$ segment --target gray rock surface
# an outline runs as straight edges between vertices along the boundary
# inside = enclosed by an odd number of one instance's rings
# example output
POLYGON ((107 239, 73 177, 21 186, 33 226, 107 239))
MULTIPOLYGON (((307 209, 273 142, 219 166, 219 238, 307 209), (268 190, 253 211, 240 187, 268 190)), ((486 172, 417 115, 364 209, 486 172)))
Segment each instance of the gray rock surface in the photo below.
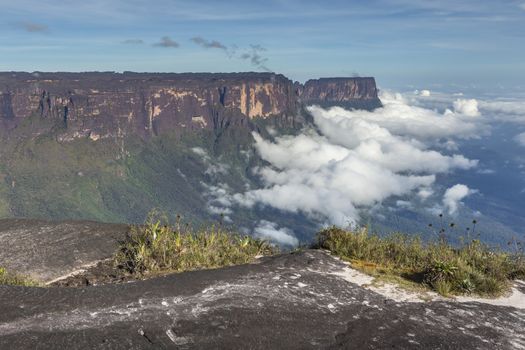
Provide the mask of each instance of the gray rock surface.
POLYGON ((108 224, 86 221, 56 222, 50 222, 39 220, 15 219, 1 219, 0 224, 0 266, 17 273, 25 275, 38 282, 48 282, 112 256, 117 248, 118 240, 123 239, 129 229, 129 225, 117 224, 108 224))
POLYGON ((451 301, 415 302, 398 302, 349 281, 343 276, 350 269, 343 263, 320 250, 307 250, 302 252, 264 258, 253 264, 213 270, 189 272, 129 283, 81 288, 35 288, 0 286, 0 349, 272 349, 308 349, 329 348, 364 349, 519 349, 525 347, 525 309, 497 306, 474 302, 462 303, 451 301))

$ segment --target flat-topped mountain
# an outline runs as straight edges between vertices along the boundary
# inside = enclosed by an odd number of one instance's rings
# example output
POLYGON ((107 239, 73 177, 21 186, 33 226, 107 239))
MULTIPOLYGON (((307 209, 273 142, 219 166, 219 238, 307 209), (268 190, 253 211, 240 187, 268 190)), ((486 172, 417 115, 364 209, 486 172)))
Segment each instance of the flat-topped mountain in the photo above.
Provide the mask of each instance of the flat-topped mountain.
MULTIPOLYGON (((251 171, 263 161, 254 148, 253 130, 265 137, 272 137, 272 130, 282 134, 297 134, 304 126, 311 126, 311 117, 304 107, 311 104, 371 109, 381 106, 374 78, 336 78, 313 80, 301 84, 275 73, 125 73, 102 72, 82 73, 2 72, 0 79, 0 217, 26 217, 48 219, 86 219, 110 222, 142 222, 151 208, 159 208, 173 216, 181 214, 194 223, 221 218, 211 202, 210 186, 223 185, 236 192, 261 186, 260 179, 251 171)), ((248 213, 240 209, 228 215, 235 224, 252 225, 259 217, 255 210, 248 213)), ((304 235, 309 239, 311 227, 303 218, 292 219, 305 226, 304 235)))
POLYGON ((363 108, 372 108, 380 106, 374 78, 345 78, 310 80, 305 84, 295 83, 280 74, 268 73, 187 73, 181 74, 159 73, 17 73, 0 73, 0 118, 4 123, 4 128, 14 128, 21 120, 30 116, 59 119, 68 130, 65 139, 86 136, 94 140, 115 135, 119 133, 133 131, 141 135, 159 134, 175 130, 196 129, 219 129, 227 124, 248 125, 249 119, 276 117, 293 120, 302 105, 315 103, 330 104, 341 104, 363 108))

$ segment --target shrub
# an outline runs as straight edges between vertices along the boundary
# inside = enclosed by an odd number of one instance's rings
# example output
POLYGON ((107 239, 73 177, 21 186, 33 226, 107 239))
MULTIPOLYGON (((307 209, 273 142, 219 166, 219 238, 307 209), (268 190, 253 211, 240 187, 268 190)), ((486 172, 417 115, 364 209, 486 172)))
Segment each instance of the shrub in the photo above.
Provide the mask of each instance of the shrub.
POLYGON ((125 241, 121 243, 120 248, 114 259, 118 267, 125 269, 131 273, 140 275, 170 272, 178 272, 197 269, 214 268, 251 262, 258 256, 273 254, 276 249, 265 241, 231 232, 218 225, 195 231, 188 225, 183 227, 178 220, 174 227, 158 219, 150 218, 145 225, 133 227, 125 241))
POLYGON ((505 292, 510 287, 510 280, 525 277, 525 259, 522 252, 510 253, 492 249, 477 240, 472 240, 459 247, 454 247, 441 240, 424 244, 419 237, 397 233, 382 237, 368 232, 365 228, 361 229, 345 230, 335 227, 330 227, 319 232, 317 236, 317 246, 328 250, 346 260, 353 261, 355 266, 369 266, 372 262, 378 270, 387 271, 392 274, 404 278, 409 278, 416 282, 421 282, 443 295, 454 294, 468 294, 473 293, 481 295, 496 296, 505 292))
POLYGON ((10 273, 4 268, 0 267, 0 285, 8 285, 31 286, 37 286, 38 284, 27 277, 16 274, 10 273))

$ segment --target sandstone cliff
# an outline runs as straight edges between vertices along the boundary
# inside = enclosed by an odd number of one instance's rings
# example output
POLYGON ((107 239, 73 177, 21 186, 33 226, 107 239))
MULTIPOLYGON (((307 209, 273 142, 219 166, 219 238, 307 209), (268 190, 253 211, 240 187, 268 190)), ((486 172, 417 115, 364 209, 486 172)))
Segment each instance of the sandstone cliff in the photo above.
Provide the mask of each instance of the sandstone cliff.
POLYGON ((16 127, 21 120, 30 116, 59 121, 67 130, 65 138, 88 137, 94 140, 130 131, 146 136, 172 130, 199 129, 218 129, 231 124, 248 125, 253 118, 293 118, 302 104, 340 104, 362 108, 373 108, 380 105, 374 78, 338 78, 311 80, 304 85, 294 83, 282 75, 270 73, 236 73, 226 74, 190 73, 186 74, 118 73, 98 73, 0 73, 0 119, 3 129, 16 127))

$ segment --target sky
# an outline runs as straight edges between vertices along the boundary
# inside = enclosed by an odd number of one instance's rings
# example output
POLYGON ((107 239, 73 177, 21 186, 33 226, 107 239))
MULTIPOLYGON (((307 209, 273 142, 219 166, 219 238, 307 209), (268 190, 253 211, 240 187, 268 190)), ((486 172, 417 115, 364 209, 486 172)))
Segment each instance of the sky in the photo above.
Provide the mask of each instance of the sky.
POLYGON ((88 0, 0 0, 0 71, 109 71, 196 72, 273 71, 299 81, 326 76, 375 76, 380 87, 392 88, 487 87, 494 89, 517 88, 525 91, 525 0, 449 0, 431 1, 409 0, 328 0, 324 1, 296 0, 242 1, 88 0))

